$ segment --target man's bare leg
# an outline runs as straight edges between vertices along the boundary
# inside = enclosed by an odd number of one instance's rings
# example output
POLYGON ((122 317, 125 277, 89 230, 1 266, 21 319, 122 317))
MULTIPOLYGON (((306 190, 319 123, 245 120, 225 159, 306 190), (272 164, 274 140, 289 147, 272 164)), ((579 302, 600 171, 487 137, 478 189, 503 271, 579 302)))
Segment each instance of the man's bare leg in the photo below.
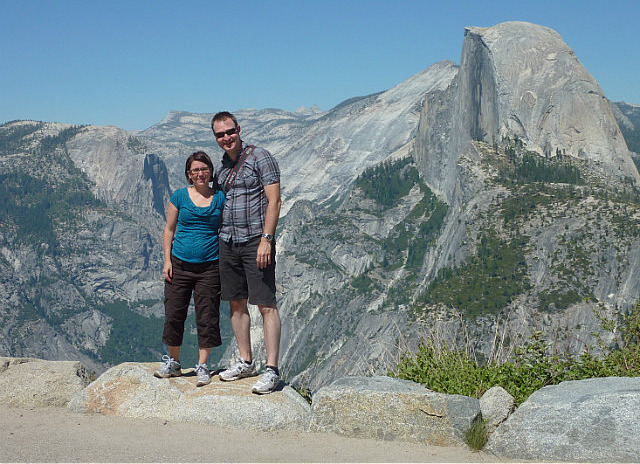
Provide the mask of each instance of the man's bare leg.
POLYGON ((241 358, 248 362, 252 362, 252 354, 250 334, 250 329, 251 321, 247 305, 247 299, 242 300, 234 300, 230 301, 231 323, 232 327, 238 346, 241 358))
POLYGON ((267 354, 267 365, 275 367, 278 367, 279 351, 281 332, 281 321, 278 309, 274 307, 268 307, 259 305, 260 312, 262 313, 265 346, 267 354))

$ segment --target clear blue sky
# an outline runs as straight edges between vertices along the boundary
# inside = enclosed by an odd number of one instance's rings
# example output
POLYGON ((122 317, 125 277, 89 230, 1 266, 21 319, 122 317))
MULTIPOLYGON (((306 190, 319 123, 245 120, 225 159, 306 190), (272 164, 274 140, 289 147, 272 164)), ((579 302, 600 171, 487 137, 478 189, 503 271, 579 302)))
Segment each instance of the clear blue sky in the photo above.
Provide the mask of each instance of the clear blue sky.
POLYGON ((640 3, 634 0, 530 1, 445 1, 353 1, 349 0, 249 1, 186 1, 0 0, 0 123, 16 119, 31 119, 79 124, 115 125, 127 129, 144 129, 160 121, 171 110, 202 112, 272 107, 292 111, 301 106, 317 105, 325 111, 346 99, 388 89, 437 62, 448 59, 459 63, 465 26, 492 26, 508 20, 530 21, 556 30, 602 87, 608 99, 640 104, 640 3))

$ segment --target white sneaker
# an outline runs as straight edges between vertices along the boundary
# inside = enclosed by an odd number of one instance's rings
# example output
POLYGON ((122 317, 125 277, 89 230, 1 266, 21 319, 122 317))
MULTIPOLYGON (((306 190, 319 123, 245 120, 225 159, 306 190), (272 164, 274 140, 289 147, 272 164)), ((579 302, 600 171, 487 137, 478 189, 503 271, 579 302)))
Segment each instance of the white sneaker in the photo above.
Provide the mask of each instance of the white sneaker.
POLYGON ((255 364, 255 362, 248 363, 242 359, 234 364, 229 368, 219 373, 220 380, 225 381, 232 381, 247 377, 249 377, 257 375, 255 364))
POLYGON ((252 392, 258 394, 268 394, 274 391, 278 386, 280 382, 280 376, 272 369, 268 367, 257 382, 256 382, 252 388, 252 392))
POLYGON ((154 376, 158 378, 168 378, 172 377, 181 376, 181 367, 180 363, 176 361, 172 358, 167 355, 163 355, 162 359, 164 363, 159 369, 154 372, 154 376))
POLYGON ((201 364, 196 364, 195 369, 196 374, 197 378, 196 386, 198 387, 206 385, 210 383, 211 381, 210 371, 209 370, 206 363, 201 364))

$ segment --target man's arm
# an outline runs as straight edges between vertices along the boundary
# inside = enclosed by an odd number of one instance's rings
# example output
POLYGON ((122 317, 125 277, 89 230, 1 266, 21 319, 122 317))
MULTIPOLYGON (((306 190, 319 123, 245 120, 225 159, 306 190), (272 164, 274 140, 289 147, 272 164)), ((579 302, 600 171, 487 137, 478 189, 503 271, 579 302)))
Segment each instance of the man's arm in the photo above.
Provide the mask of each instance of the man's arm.
MULTIPOLYGON (((268 202, 263 233, 273 235, 275 234, 281 207, 280 182, 275 182, 264 187, 265 194, 268 202)), ((267 241, 264 237, 262 237, 259 245, 256 259, 258 267, 262 269, 268 266, 271 262, 271 251, 272 243, 267 241)))

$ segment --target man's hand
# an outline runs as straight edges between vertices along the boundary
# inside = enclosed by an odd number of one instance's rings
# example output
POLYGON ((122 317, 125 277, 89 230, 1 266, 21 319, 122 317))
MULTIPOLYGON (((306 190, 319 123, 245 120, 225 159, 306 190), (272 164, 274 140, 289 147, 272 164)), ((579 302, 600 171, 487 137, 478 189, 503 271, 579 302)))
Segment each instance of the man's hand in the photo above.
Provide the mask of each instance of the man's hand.
POLYGON ((272 244, 263 237, 262 237, 259 244, 257 252, 257 256, 256 261, 259 268, 262 269, 266 268, 267 266, 271 264, 271 250, 272 244))

